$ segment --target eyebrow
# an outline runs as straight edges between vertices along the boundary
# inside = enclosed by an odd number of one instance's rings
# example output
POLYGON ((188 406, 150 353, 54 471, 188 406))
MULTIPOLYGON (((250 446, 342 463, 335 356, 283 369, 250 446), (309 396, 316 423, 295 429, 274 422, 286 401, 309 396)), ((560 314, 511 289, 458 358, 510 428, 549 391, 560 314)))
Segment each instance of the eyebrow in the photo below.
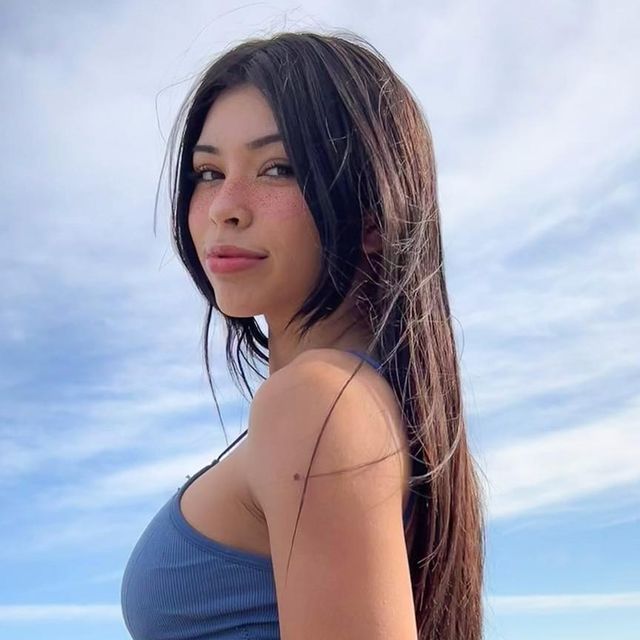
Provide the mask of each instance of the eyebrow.
MULTIPOLYGON (((256 150, 265 146, 278 142, 282 142, 282 137, 278 132, 260 137, 245 144, 245 147, 250 150, 256 150)), ((193 147, 193 154, 199 151, 215 155, 220 155, 220 149, 212 145, 198 144, 193 147)))

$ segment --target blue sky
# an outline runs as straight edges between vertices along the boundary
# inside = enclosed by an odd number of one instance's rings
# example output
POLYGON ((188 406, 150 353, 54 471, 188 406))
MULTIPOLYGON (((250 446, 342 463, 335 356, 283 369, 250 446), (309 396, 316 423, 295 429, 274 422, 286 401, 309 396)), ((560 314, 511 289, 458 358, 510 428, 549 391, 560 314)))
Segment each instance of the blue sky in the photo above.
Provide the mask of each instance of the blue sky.
MULTIPOLYGON (((0 501, 0 640, 127 639, 119 608, 120 578, 129 553, 147 522, 188 475, 215 457, 226 445, 205 379, 199 345, 204 306, 169 246, 166 183, 162 184, 156 233, 152 209, 167 135, 178 106, 197 71, 218 52, 241 39, 281 29, 346 28, 365 36, 386 56, 420 100, 432 131, 438 164, 446 272, 461 361, 466 416, 473 450, 486 478, 488 525, 486 638, 490 640, 636 640, 640 635, 640 304, 639 300, 640 192, 640 5, 636 2, 447 2, 324 2, 140 2, 4 2, 0 11, 3 140, 0 232, 0 501)), ((213 376, 230 440, 246 428, 248 406, 226 373, 220 324, 213 345, 213 376)))

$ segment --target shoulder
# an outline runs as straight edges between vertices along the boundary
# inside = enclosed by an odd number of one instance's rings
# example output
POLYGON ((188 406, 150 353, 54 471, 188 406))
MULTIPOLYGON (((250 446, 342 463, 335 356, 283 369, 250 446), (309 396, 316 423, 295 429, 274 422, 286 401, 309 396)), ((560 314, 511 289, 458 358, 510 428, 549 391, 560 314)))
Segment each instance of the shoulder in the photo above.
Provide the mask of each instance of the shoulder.
POLYGON ((397 436, 398 411, 388 396, 393 395, 385 380, 366 362, 349 382, 349 378, 361 361, 354 355, 324 349, 307 353, 266 380, 252 399, 247 440, 247 472, 250 488, 267 522, 283 638, 365 637, 370 638, 409 637, 391 633, 390 629, 410 628, 413 624, 412 599, 402 516, 403 489, 406 481, 402 443, 397 436))
POLYGON ((325 348, 309 350, 300 355, 285 367, 269 377, 260 387, 256 393, 252 402, 252 412, 260 412, 268 408, 276 397, 280 402, 286 397, 295 402, 296 398, 318 399, 318 393, 331 393, 337 389, 340 390, 349 379, 349 384, 345 390, 343 403, 355 400, 376 403, 381 410, 394 413, 398 406, 395 396, 388 382, 367 362, 352 354, 336 349, 325 348))
MULTIPOLYGON (((302 463, 321 435, 312 468, 316 473, 330 470, 323 467, 338 463, 356 463, 374 460, 395 450, 406 448, 399 405, 388 382, 369 364, 361 361, 357 356, 335 349, 314 349, 304 353, 288 365, 268 378, 257 391, 251 404, 248 439, 251 443, 250 449, 259 459, 252 461, 256 469, 263 469, 267 463, 278 464, 284 450, 290 455, 294 452, 302 458, 297 463, 302 463)), ((395 457, 396 463, 401 463, 402 457, 399 453, 395 457)))

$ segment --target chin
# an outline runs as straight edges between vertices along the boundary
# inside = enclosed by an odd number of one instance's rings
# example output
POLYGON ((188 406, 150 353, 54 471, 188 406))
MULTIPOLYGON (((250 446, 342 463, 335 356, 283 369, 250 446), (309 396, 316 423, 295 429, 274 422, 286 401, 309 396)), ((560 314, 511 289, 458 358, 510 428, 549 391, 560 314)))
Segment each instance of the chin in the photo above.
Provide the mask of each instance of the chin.
POLYGON ((257 306, 254 301, 237 301, 231 302, 220 296, 216 296, 216 302, 220 312, 224 314, 225 316, 233 318, 249 318, 261 315, 262 311, 261 307, 257 306))
POLYGON ((224 315, 228 318, 238 319, 245 318, 251 318, 256 316, 257 315, 261 315, 257 313, 256 314, 250 313, 227 313, 225 310, 224 315))

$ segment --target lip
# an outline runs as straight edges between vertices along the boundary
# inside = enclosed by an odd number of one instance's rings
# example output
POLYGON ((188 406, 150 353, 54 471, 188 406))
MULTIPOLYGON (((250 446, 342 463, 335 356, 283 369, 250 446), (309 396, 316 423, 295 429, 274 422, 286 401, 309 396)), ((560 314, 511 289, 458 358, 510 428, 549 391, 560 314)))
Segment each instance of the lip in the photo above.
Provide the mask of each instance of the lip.
POLYGON ((221 257, 213 255, 209 255, 206 259, 206 263, 207 267, 210 272, 220 274, 231 273, 257 266, 260 262, 266 259, 266 256, 262 257, 221 257))
POLYGON ((213 257, 223 257, 228 258, 237 257, 258 258, 262 258, 266 257, 266 254, 248 249, 231 245, 217 244, 210 247, 206 250, 206 258, 213 257))

